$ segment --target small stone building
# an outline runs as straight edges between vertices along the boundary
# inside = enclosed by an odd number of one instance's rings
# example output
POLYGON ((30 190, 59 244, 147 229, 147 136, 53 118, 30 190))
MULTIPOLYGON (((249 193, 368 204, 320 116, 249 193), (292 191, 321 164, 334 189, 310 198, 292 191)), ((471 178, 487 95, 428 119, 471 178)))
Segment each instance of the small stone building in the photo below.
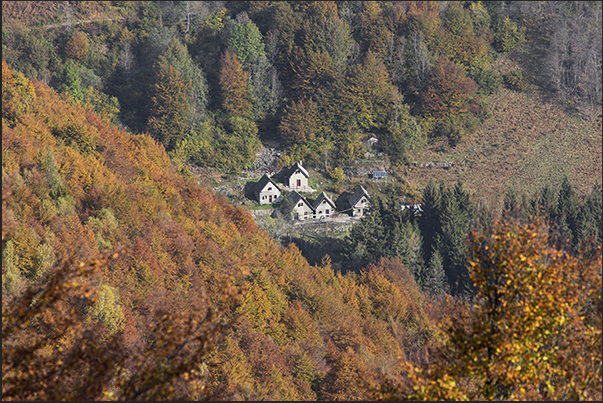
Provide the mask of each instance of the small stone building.
POLYGON ((272 181, 265 173, 260 180, 254 185, 253 189, 254 195, 257 201, 261 204, 272 204, 282 199, 281 191, 274 181, 272 181))
POLYGON ((314 214, 314 210, 312 205, 308 202, 309 201, 297 192, 293 191, 288 197, 288 199, 292 208, 291 214, 294 219, 300 220, 304 220, 313 218, 314 214))
POLYGON ((325 192, 321 192, 317 198, 313 201, 312 205, 314 212, 313 218, 318 219, 326 218, 330 218, 335 212, 336 214, 336 209, 335 205, 331 199, 327 196, 325 192))
POLYGON ((302 191, 312 191, 308 184, 309 173, 302 165, 301 161, 294 164, 290 169, 286 171, 284 177, 285 183, 291 190, 302 191))

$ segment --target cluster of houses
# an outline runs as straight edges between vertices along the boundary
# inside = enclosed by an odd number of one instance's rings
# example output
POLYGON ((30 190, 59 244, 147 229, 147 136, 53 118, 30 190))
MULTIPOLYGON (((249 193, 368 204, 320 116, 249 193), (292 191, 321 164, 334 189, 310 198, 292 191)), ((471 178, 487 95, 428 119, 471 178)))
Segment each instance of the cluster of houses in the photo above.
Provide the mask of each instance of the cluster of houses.
MULTIPOLYGON (((344 213, 354 217, 362 217, 368 214, 370 197, 366 190, 361 185, 352 193, 343 193, 335 204, 325 192, 321 192, 316 199, 309 199, 303 196, 298 192, 310 192, 315 191, 308 184, 309 172, 303 167, 301 162, 297 162, 284 173, 284 188, 291 192, 288 197, 288 203, 282 203, 290 208, 292 217, 299 220, 330 218, 337 213, 344 213)), ((272 204, 282 202, 283 198, 281 188, 270 178, 265 174, 252 188, 255 199, 261 204, 272 204)))

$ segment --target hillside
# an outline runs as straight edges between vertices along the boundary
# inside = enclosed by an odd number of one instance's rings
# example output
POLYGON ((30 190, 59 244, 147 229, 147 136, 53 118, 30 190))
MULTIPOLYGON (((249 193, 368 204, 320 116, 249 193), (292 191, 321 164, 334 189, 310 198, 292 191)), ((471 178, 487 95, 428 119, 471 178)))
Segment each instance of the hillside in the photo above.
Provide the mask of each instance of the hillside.
POLYGON ((476 199, 484 202, 495 215, 500 214, 503 196, 510 189, 531 196, 547 184, 557 189, 564 174, 568 175, 580 195, 585 196, 589 194, 594 184, 601 183, 602 173, 602 162, 601 121, 591 121, 567 114, 557 104, 544 101, 538 94, 521 94, 503 88, 500 93, 489 98, 492 116, 469 139, 452 149, 436 144, 416 154, 416 164, 396 171, 402 179, 422 189, 430 178, 451 185, 461 178, 466 187, 476 199), (452 162, 451 167, 443 168, 425 166, 430 162, 452 162))
POLYGON ((601 248, 603 244, 601 70, 601 2, 267 1, 224 2, 90 1, 3 1, 2 6, 2 213, 3 400, 601 400, 602 355, 601 248), (323 218, 302 225, 287 214, 269 215, 274 206, 253 202, 244 191, 265 172, 276 173, 302 160, 314 198, 323 191, 333 199, 362 185, 370 195, 370 213, 361 219, 323 218), (373 169, 388 170, 388 180, 374 180, 367 174, 373 169), (402 202, 421 203, 420 215, 402 206, 402 202))
MULTIPOLYGON (((460 178, 476 200, 484 202, 495 215, 499 215, 504 194, 510 189, 530 196, 546 185, 557 188, 564 174, 567 174, 579 195, 583 197, 589 194, 594 184, 601 183, 602 175, 602 121, 600 107, 597 117, 589 118, 570 110, 548 92, 532 83, 526 92, 519 92, 502 87, 499 92, 488 97, 489 115, 480 128, 465 141, 453 148, 436 144, 416 153, 414 165, 397 171, 401 178, 422 189, 431 177, 438 182, 443 181, 448 185, 453 184, 460 178), (424 167, 430 162, 452 162, 451 168, 424 167)), ((493 65, 501 75, 520 66, 517 61, 521 52, 517 51, 506 57, 502 57, 493 65)))
MULTIPOLYGON (((162 143, 179 169, 189 166, 205 171, 215 188, 254 168, 254 158, 264 144, 279 144, 278 169, 299 160, 320 172, 326 165, 347 170, 360 164, 388 166, 395 172, 404 197, 417 199, 430 178, 450 184, 461 178, 469 191, 498 216, 503 195, 510 190, 532 194, 545 184, 556 188, 566 172, 582 198, 601 177, 601 103, 600 66, 591 65, 601 47, 600 3, 552 2, 523 3, 427 2, 291 2, 200 2, 194 3, 134 2, 26 2, 3 2, 3 58, 31 79, 43 80, 52 87, 94 107, 95 111, 134 133, 149 133, 157 142, 162 143), (376 134, 383 156, 362 161, 367 151, 374 152, 363 141, 376 134), (507 80, 516 73, 524 77, 514 90, 507 80), (421 168, 429 163, 452 164, 450 169, 421 168), (169 97, 157 97, 159 90, 172 90, 169 97), (564 59, 573 48, 576 62, 564 59)), ((330 182, 329 172, 321 172, 318 181, 330 182)), ((358 178, 348 178, 347 187, 352 187, 358 178)))
MULTIPOLYGON (((294 246, 282 248, 257 226, 246 211, 238 209, 176 171, 163 149, 147 136, 137 136, 111 126, 94 113, 65 101, 42 82, 32 83, 3 63, 3 328, 10 308, 28 287, 42 286, 57 274, 62 262, 94 260, 106 251, 124 249, 118 258, 101 266, 101 277, 94 281, 111 302, 100 307, 78 306, 88 319, 100 324, 106 334, 122 334, 129 349, 148 343, 156 312, 171 314, 197 312, 206 295, 215 304, 225 295, 220 278, 228 281, 243 293, 237 304, 220 308, 223 315, 244 315, 228 333, 220 348, 194 361, 212 363, 206 393, 248 399, 290 399, 352 398, 362 391, 337 385, 333 379, 349 377, 357 369, 374 378, 385 367, 394 372, 402 344, 411 352, 427 341, 434 330, 425 300, 406 269, 394 261, 385 261, 360 275, 342 275, 332 272, 328 260, 317 266, 309 265, 294 246)), ((4 348, 6 341, 3 337, 3 397, 42 398, 62 398, 63 389, 39 390, 33 395, 22 395, 5 385, 24 386, 33 380, 18 372, 4 370, 14 350, 4 348)), ((51 352, 59 341, 65 353, 56 351, 50 355, 65 362, 77 344, 73 341, 47 338, 51 352)), ((18 344, 27 345, 28 339, 19 333, 18 344)), ((33 368, 43 362, 33 354, 33 368)))
POLYGON ((513 397, 600 398, 601 308, 601 253, 576 258, 548 246, 545 228, 503 224, 495 235, 475 235, 476 258, 474 277, 479 299, 503 304, 502 314, 491 315, 488 303, 470 306, 461 299, 440 298, 421 292, 407 266, 396 259, 381 259, 358 273, 336 274, 326 258, 318 265, 309 265, 295 246, 279 247, 264 231, 255 226, 247 211, 234 207, 174 168, 164 150, 147 136, 134 135, 110 125, 94 113, 66 101, 40 81, 32 83, 3 63, 2 143, 3 147, 3 301, 3 400, 179 400, 204 398, 214 400, 302 400, 409 399, 414 400, 505 399, 486 385, 500 381, 513 397), (491 294, 487 270, 496 270, 515 291, 491 294), (540 345, 555 343, 558 348, 539 355, 523 336, 540 345), (481 360, 485 344, 498 352, 491 360, 481 360), (537 391, 542 372, 555 383, 537 391), (508 366, 519 358, 535 372, 508 366), (505 331, 492 333, 491 326, 499 326, 505 331), (512 297, 520 286, 522 298, 512 297))

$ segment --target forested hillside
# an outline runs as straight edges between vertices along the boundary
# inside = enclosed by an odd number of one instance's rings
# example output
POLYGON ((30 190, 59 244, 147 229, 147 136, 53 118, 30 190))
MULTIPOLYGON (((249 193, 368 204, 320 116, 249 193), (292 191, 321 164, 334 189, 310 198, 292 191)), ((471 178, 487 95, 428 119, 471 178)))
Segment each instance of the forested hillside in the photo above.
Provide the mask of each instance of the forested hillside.
MULTIPOLYGON (((228 330, 220 348, 210 355, 186 357, 196 365, 181 371, 198 371, 201 378, 208 377, 205 393, 222 393, 243 398, 310 399, 356 395, 357 391, 327 379, 352 376, 355 367, 374 373, 384 362, 395 368, 395 358, 401 351, 395 340, 396 334, 417 349, 435 329, 424 307, 425 301, 406 269, 398 262, 384 260, 358 276, 343 276, 331 270, 328 260, 319 266, 310 266, 295 247, 280 248, 265 232, 256 227, 248 213, 234 207, 176 171, 162 146, 146 135, 133 135, 109 125, 92 111, 70 104, 41 82, 32 83, 3 64, 3 76, 3 342, 3 397, 57 399, 90 392, 87 375, 77 370, 97 371, 87 354, 78 350, 80 343, 98 343, 101 350, 131 358, 111 370, 118 380, 127 375, 137 388, 117 390, 116 398, 161 397, 147 374, 146 351, 158 368, 176 366, 169 354, 155 345, 157 337, 167 337, 166 345, 183 342, 175 328, 173 336, 153 333, 157 314, 197 318, 208 303, 216 309, 220 323, 240 316, 236 327, 228 330), (88 294, 79 294, 76 285, 48 288, 62 272, 54 269, 72 265, 77 278, 77 263, 100 261, 98 274, 88 285, 99 290, 99 302, 91 305, 88 294), (70 319, 71 309, 90 322, 100 324, 100 331, 70 334, 59 325, 70 319), (33 317, 18 310, 29 286, 38 287, 34 307, 41 311, 33 317), (118 331, 122 350, 114 351, 108 341, 118 331), (103 254, 124 247, 118 256, 105 262, 103 254), (43 386, 57 379, 62 384, 49 389, 43 386), (29 325, 19 322, 23 315, 33 322, 29 325), (200 363, 212 369, 203 373, 200 363), (371 358, 368 366, 359 357, 371 358), (70 391, 72 382, 79 386, 70 391)), ((111 391, 109 384, 103 384, 97 393, 111 391)), ((188 396, 178 388, 170 397, 188 396)), ((178 326, 167 320, 167 328, 178 326)), ((191 377, 191 388, 198 380, 191 377)), ((85 396, 98 399, 102 394, 85 396)))
POLYGON ((2 240, 3 400, 557 400, 601 400, 602 331, 601 270, 602 219, 600 110, 601 106, 601 3, 593 2, 3 2, 2 121, 2 240), (346 237, 319 244, 280 244, 242 207, 235 206, 189 172, 190 166, 226 175, 251 169, 262 142, 277 142, 284 150, 279 167, 299 160, 334 177, 367 156, 366 138, 378 136, 381 162, 387 164, 392 179, 371 189, 371 215, 353 226, 346 237), (400 200, 411 195, 423 206, 420 215, 401 207, 400 200), (425 166, 436 157, 454 159, 452 169, 425 166), (492 177, 472 168, 489 162, 492 177))
POLYGON ((237 172, 249 166, 263 138, 281 141, 285 150, 282 165, 302 159, 308 163, 330 162, 341 166, 365 155, 362 140, 375 134, 392 164, 410 163, 414 152, 441 138, 453 147, 481 126, 489 111, 488 97, 502 87, 525 92, 531 83, 551 93, 561 101, 588 116, 598 116, 601 99, 601 18, 601 4, 596 2, 181 2, 3 2, 3 56, 9 65, 32 79, 41 80, 81 102, 93 104, 95 110, 134 132, 148 131, 177 161, 237 172), (512 69, 498 70, 496 61, 523 45, 525 51, 514 58, 524 62, 512 69))

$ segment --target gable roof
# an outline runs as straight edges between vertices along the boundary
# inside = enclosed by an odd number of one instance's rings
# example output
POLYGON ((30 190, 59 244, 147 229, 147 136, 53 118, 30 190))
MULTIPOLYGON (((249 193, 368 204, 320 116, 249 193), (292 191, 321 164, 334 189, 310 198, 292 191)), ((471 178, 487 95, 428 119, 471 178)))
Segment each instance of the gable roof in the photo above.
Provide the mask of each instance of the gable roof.
POLYGON ((359 186, 352 195, 349 196, 348 201, 349 204, 351 208, 352 207, 364 196, 368 198, 371 198, 370 197, 367 191, 360 185, 359 186))
POLYGON ((290 169, 285 172, 285 178, 289 178, 298 169, 308 178, 309 178, 309 174, 307 170, 303 167, 301 161, 294 163, 293 165, 290 169))
POLYGON ((321 192, 317 198, 313 201, 312 206, 315 211, 321 203, 325 200, 334 208, 335 208, 335 205, 331 199, 327 196, 325 192, 321 192))
POLYGON ((297 192, 296 191, 292 191, 290 195, 288 197, 289 200, 291 200, 291 204, 294 208, 297 205, 300 200, 304 202, 307 206, 313 209, 312 205, 307 199, 297 192))
POLYGON ((276 183, 269 178, 265 173, 260 180, 254 185, 253 189, 254 191, 259 193, 260 192, 265 188, 267 184, 271 183, 272 184, 280 191, 280 189, 276 183))

